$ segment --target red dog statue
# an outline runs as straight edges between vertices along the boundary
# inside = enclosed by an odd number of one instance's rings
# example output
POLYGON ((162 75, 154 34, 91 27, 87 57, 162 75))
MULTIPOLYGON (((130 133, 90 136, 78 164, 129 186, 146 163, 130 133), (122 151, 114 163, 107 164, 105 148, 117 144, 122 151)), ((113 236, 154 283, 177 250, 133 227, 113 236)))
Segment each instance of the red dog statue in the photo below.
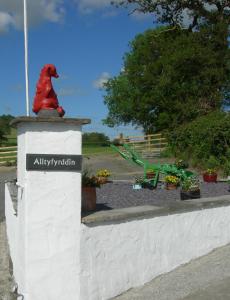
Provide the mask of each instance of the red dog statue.
POLYGON ((33 107, 33 111, 37 114, 42 110, 55 110, 57 111, 59 116, 63 117, 65 113, 64 109, 60 106, 59 105, 57 96, 53 88, 51 77, 53 77, 58 78, 59 76, 57 73, 56 68, 54 65, 50 64, 46 64, 41 71, 39 80, 38 81, 36 88, 36 94, 34 100, 33 107))

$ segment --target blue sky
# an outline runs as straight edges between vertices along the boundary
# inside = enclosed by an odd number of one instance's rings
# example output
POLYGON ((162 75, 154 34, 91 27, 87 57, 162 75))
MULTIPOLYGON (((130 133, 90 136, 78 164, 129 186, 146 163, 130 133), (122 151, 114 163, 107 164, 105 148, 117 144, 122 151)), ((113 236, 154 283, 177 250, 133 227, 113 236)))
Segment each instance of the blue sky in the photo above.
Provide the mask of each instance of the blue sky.
MULTIPOLYGON (((154 26, 151 17, 142 15, 128 15, 128 10, 118 9, 110 6, 110 0, 52 0, 27 0, 29 13, 29 59, 30 97, 31 107, 35 91, 36 84, 42 66, 47 63, 52 63, 56 65, 60 78, 52 80, 60 103, 65 109, 67 117, 92 118, 92 124, 84 128, 85 131, 94 131, 103 132, 111 137, 115 137, 121 131, 127 135, 139 134, 141 130, 136 130, 130 126, 111 129, 101 124, 101 120, 106 117, 107 109, 103 102, 104 91, 100 87, 102 82, 110 77, 119 74, 123 64, 122 57, 128 50, 128 44, 136 35, 154 26)), ((0 114, 26 115, 25 102, 24 59, 24 44, 22 26, 23 17, 22 12, 22 1, 10 0, 1 0, 0 9, 0 38, 1 48, 0 63, 1 67, 0 78, 0 114)))

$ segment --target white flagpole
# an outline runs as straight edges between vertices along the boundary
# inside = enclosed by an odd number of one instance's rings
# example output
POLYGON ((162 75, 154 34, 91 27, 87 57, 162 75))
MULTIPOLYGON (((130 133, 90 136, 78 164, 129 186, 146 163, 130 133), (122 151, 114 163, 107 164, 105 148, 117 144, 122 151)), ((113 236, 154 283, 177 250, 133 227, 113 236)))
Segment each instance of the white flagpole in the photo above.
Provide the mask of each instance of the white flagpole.
POLYGON ((28 29, 27 12, 27 0, 23 0, 24 2, 24 34, 25 52, 25 74, 26 92, 26 111, 28 117, 30 115, 29 100, 29 87, 28 70, 28 29))

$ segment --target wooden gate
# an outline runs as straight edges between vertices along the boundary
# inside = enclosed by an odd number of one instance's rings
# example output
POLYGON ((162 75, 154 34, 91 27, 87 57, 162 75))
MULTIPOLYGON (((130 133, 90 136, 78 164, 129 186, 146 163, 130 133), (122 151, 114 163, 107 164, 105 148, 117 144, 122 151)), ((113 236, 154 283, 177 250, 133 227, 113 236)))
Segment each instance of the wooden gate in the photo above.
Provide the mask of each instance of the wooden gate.
POLYGON ((0 166, 9 163, 15 162, 17 157, 17 146, 9 146, 7 147, 0 147, 0 166))
POLYGON ((124 143, 129 145, 133 149, 137 152, 141 154, 141 156, 148 158, 159 156, 160 156, 161 152, 166 149, 167 143, 168 145, 166 138, 161 134, 152 134, 140 136, 129 136, 125 137, 121 134, 119 138, 120 144, 124 143))

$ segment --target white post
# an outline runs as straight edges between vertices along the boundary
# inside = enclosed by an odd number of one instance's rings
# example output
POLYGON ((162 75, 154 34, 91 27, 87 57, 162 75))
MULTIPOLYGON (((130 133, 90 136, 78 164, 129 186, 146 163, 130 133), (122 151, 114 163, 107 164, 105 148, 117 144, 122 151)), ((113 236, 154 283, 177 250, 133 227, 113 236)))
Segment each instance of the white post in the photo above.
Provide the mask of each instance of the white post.
POLYGON ((25 74, 26 92, 26 113, 28 117, 30 113, 29 100, 29 87, 28 70, 28 29, 27 12, 27 0, 24 0, 24 35, 25 53, 25 74))
POLYGON ((82 137, 81 130, 82 125, 89 123, 89 120, 54 118, 46 118, 19 117, 13 121, 18 130, 18 145, 17 178, 18 192, 17 241, 17 256, 14 260, 13 268, 15 280, 18 285, 18 292, 24 296, 23 300, 80 300, 80 239, 81 217, 81 153, 82 149, 81 142, 82 137))

